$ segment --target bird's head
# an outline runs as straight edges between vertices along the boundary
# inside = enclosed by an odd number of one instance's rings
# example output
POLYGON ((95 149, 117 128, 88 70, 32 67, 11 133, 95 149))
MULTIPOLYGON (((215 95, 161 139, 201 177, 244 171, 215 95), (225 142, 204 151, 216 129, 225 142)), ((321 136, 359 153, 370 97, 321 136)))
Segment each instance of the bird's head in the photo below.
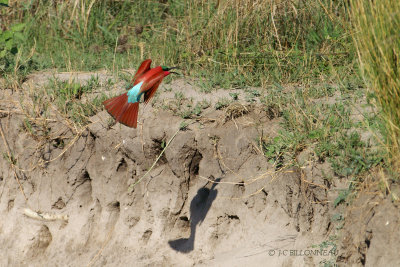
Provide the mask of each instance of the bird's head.
POLYGON ((175 74, 179 75, 179 73, 172 71, 172 72, 169 70, 175 69, 179 69, 179 67, 173 67, 161 66, 163 71, 164 71, 165 75, 166 76, 170 74, 175 74))

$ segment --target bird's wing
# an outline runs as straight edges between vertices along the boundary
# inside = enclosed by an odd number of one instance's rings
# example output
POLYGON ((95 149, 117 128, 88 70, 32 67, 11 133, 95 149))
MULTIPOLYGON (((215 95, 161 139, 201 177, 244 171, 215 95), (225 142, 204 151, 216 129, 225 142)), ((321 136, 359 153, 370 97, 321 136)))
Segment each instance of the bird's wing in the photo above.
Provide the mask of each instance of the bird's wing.
MULTIPOLYGON (((161 71, 155 73, 149 77, 145 79, 143 84, 141 87, 140 92, 142 92, 147 93, 148 91, 155 91, 157 88, 159 86, 154 86, 157 85, 158 84, 159 85, 165 76, 164 71, 163 72, 161 68, 161 71), (154 87, 155 87, 155 90, 154 89, 154 87)), ((143 77, 147 76, 147 72, 146 74, 141 77, 143 77)), ((151 93, 154 94, 154 93, 155 92, 151 93)))
POLYGON ((131 84, 134 84, 137 79, 138 78, 145 73, 150 70, 150 66, 152 61, 151 59, 147 59, 142 62, 134 76, 131 82, 131 84))
POLYGON ((143 84, 141 85, 139 94, 143 93, 145 94, 144 99, 147 104, 149 101, 154 95, 160 84, 165 76, 165 74, 161 66, 157 66, 157 67, 151 69, 139 77, 135 82, 137 84, 141 82, 143 82, 143 84))
POLYGON ((153 85, 154 86, 149 89, 149 90, 145 92, 144 99, 146 105, 154 95, 162 81, 162 79, 161 79, 153 85))

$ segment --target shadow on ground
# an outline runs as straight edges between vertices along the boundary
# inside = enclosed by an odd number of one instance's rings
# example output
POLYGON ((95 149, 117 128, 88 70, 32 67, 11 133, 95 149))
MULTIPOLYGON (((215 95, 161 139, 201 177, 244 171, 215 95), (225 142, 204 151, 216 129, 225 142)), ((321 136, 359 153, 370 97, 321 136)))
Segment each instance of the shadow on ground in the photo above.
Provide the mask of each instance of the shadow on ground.
POLYGON ((182 253, 189 253, 194 249, 194 245, 197 225, 202 223, 206 216, 213 202, 216 198, 219 191, 215 189, 216 185, 220 182, 221 178, 217 178, 210 189, 204 187, 199 189, 197 193, 192 200, 190 206, 190 238, 183 238, 175 240, 171 240, 168 242, 171 248, 182 253))

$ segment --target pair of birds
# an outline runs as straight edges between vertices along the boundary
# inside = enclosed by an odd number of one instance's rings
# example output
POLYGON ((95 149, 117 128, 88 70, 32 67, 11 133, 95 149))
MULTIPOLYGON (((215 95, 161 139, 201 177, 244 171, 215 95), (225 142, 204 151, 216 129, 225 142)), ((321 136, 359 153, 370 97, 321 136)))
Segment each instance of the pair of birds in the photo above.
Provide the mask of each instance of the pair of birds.
POLYGON ((103 102, 104 105, 109 114, 113 116, 115 120, 129 127, 136 128, 139 108, 139 102, 143 94, 145 104, 147 104, 156 92, 163 79, 172 73, 176 74, 178 73, 169 71, 178 67, 172 67, 158 66, 150 69, 151 63, 151 59, 147 59, 142 62, 133 78, 129 87, 131 87, 127 93, 114 97, 103 102))

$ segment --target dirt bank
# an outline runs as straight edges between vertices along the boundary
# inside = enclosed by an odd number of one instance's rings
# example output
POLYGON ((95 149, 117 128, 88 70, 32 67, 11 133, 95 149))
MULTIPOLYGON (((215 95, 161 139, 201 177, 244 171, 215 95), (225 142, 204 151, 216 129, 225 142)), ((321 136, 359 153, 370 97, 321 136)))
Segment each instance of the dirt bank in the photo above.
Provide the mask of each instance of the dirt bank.
MULTIPOLYGON (((0 248, 4 253, 0 260, 1 266, 96 266, 161 265, 188 266, 194 265, 215 266, 238 266, 251 265, 290 266, 319 265, 336 259, 331 250, 341 241, 332 241, 338 232, 331 218, 336 213, 332 204, 337 196, 337 190, 346 186, 345 181, 327 180, 322 177, 330 168, 326 163, 312 163, 303 168, 295 167, 280 169, 265 160, 258 141, 261 136, 275 136, 279 127, 279 120, 271 118, 257 102, 250 105, 238 99, 237 103, 220 110, 213 108, 219 97, 229 96, 229 91, 222 91, 215 94, 202 94, 181 80, 161 88, 157 101, 168 106, 168 111, 159 104, 140 109, 141 125, 135 130, 113 122, 104 110, 90 118, 91 123, 83 129, 77 129, 55 111, 46 124, 46 138, 39 138, 22 127, 25 117, 18 104, 27 100, 26 91, 1 90, 1 124, 4 134, 0 147, 5 157, 0 162, 0 210, 2 219, 0 223, 0 248), (186 96, 196 103, 206 100, 210 105, 199 116, 187 121, 187 125, 182 125, 182 117, 176 115, 175 92, 184 92, 186 96), (323 256, 310 253, 320 249, 327 251, 323 256), (9 158, 19 167, 14 170, 11 166, 9 158), (153 165, 165 147, 165 151, 153 167, 153 165), (21 183, 23 193, 16 179, 15 174, 21 183), (149 173, 138 182, 150 169, 149 173)), ((376 259, 379 255, 365 253, 369 249, 385 242, 369 239, 369 245, 360 255, 352 252, 350 243, 338 249, 344 262, 362 264, 369 263, 367 254, 376 259)), ((43 86, 46 76, 39 74, 29 78, 23 88, 43 86)), ((91 75, 79 74, 77 79, 83 83, 91 75)), ((389 251, 385 259, 396 260, 395 254, 389 251)), ((398 229, 398 219, 390 231, 398 229)), ((308 158, 307 150, 298 157, 308 158)), ((108 78, 105 74, 101 74, 105 82, 108 78)), ((381 224, 377 220, 371 227, 381 224)), ((41 131, 37 125, 36 133, 41 131)))

